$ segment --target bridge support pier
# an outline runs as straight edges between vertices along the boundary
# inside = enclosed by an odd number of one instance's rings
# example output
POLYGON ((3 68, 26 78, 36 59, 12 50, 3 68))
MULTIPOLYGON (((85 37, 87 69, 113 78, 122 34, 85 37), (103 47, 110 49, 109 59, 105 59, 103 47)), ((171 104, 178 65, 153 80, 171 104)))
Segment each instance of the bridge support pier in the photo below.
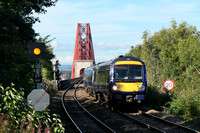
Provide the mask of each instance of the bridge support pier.
POLYGON ((83 75, 82 71, 83 73, 84 68, 86 68, 90 66, 95 64, 95 62, 93 48, 91 33, 90 27, 89 23, 78 23, 77 26, 76 38, 74 51, 73 62, 72 68, 71 79, 78 77, 82 77, 83 75))

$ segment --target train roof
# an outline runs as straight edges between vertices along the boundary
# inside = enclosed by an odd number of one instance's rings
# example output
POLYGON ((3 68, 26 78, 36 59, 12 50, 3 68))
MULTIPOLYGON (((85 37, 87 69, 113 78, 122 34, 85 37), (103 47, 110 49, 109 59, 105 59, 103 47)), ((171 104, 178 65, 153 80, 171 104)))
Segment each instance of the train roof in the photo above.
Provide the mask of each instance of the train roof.
POLYGON ((112 64, 114 64, 118 61, 138 61, 142 63, 143 64, 145 63, 141 60, 135 57, 128 56, 124 56, 122 57, 121 55, 121 57, 114 59, 104 62, 101 62, 95 65, 96 66, 100 66, 98 67, 112 64))
POLYGON ((138 61, 145 65, 145 63, 141 60, 139 58, 128 56, 122 56, 118 57, 118 58, 103 62, 101 62, 92 66, 86 68, 89 70, 90 69, 94 69, 94 68, 108 65, 114 64, 118 61, 138 61))
POLYGON ((118 61, 138 61, 142 63, 143 65, 144 63, 144 62, 138 58, 129 56, 123 56, 118 58, 117 58, 113 60, 112 64, 114 64, 118 61))

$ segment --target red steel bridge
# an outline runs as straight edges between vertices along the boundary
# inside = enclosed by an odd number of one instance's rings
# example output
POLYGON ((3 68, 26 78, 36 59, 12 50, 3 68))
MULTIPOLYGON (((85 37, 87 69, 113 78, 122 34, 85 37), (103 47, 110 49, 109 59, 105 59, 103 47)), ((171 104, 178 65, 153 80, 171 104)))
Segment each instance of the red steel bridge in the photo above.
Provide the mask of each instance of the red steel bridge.
POLYGON ((93 47, 92 38, 91 34, 90 25, 89 23, 78 23, 77 25, 77 29, 76 36, 74 52, 73 61, 71 77, 71 79, 78 77, 82 77, 83 75, 84 69, 90 66, 95 64, 94 52, 93 47))

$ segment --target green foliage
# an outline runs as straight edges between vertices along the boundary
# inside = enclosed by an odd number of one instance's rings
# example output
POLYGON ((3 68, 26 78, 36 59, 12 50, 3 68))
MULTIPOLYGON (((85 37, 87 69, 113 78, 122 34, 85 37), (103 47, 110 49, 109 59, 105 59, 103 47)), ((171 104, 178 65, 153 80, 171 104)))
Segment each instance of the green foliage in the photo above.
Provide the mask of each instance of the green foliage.
POLYGON ((11 119, 15 119, 21 115, 21 113, 23 114, 24 112, 20 112, 22 111, 20 110, 24 108, 24 103, 23 99, 24 100, 22 96, 24 95, 24 92, 22 90, 18 92, 19 91, 17 91, 13 88, 13 84, 12 83, 11 87, 7 87, 5 90, 1 85, 0 89, 1 87, 0 103, 0 108, 1 112, 3 112, 7 114, 10 114, 11 115, 11 119))
POLYGON ((193 117, 198 116, 198 112, 200 112, 200 109, 193 105, 199 105, 195 102, 200 102, 200 99, 196 100, 191 100, 190 103, 188 98, 187 100, 187 96, 193 97, 197 97, 200 89, 200 44, 199 39, 200 35, 195 26, 188 25, 186 22, 183 22, 178 25, 174 19, 172 19, 170 28, 163 28, 159 31, 151 35, 149 31, 145 31, 143 34, 143 43, 135 47, 131 47, 131 50, 125 55, 137 57, 141 59, 146 63, 148 84, 149 82, 151 85, 151 92, 157 92, 153 94, 163 95, 167 93, 163 89, 163 82, 167 79, 173 80, 175 84, 175 88, 171 91, 169 96, 172 101, 168 102, 168 106, 170 111, 177 115, 183 116, 185 118, 193 117), (179 106, 183 103, 191 104, 190 110, 187 106, 179 106), (185 95, 180 93, 185 92, 185 95), (174 111, 178 110, 180 111, 174 111))
POLYGON ((159 90, 159 89, 155 87, 150 84, 149 84, 147 88, 148 91, 147 91, 145 99, 144 104, 150 106, 148 107, 154 108, 158 110, 162 110, 162 108, 165 104, 166 103, 169 101, 171 101, 170 94, 168 93, 159 92, 162 90, 159 90))
POLYGON ((9 86, 11 82, 16 84, 17 88, 21 87, 26 88, 25 93, 29 93, 33 89, 34 85, 32 78, 34 69, 33 68, 33 63, 29 60, 28 53, 28 44, 31 42, 35 42, 37 34, 35 32, 32 27, 35 22, 39 22, 39 19, 34 17, 32 13, 45 13, 47 7, 54 6, 57 0, 43 0, 31 1, 1 0, 0 5, 0 19, 1 17, 0 26, 0 41, 1 39, 0 46, 0 82, 4 87, 9 86))
POLYGON ((60 116, 56 114, 53 114, 54 118, 53 119, 54 123, 52 125, 53 131, 56 133, 64 133, 65 132, 65 128, 64 128, 62 123, 60 119, 59 118, 60 116))
MULTIPOLYGON (((1 0, 0 5, 0 19, 1 17, 0 26, 0 62, 0 84, 2 84, 0 88, 0 108, 1 112, 3 112, 5 117, 9 116, 9 119, 6 118, 5 123, 10 127, 6 129, 19 129, 19 124, 25 122, 21 125, 27 125, 27 129, 19 132, 27 132, 31 130, 29 124, 33 124, 37 128, 39 118, 42 122, 41 125, 46 125, 48 122, 48 111, 44 111, 41 115, 29 108, 27 108, 24 102, 24 94, 28 94, 32 90, 34 86, 33 78, 34 74, 34 61, 29 60, 28 51, 28 44, 31 42, 36 42, 36 38, 37 34, 32 27, 35 22, 39 22, 39 19, 34 17, 32 13, 45 13, 47 7, 54 6, 57 0, 43 0, 31 1, 1 0), (17 89, 21 87, 26 88, 25 90, 19 89, 19 91, 15 90, 13 86, 4 88, 2 86, 9 86, 11 82, 16 84, 17 89), (15 124, 8 125, 9 121, 15 124)), ((47 59, 45 63, 50 61, 54 56, 52 53, 52 49, 48 44, 47 49, 47 59)), ((47 74, 50 69, 47 69, 47 74)), ((51 78, 50 75, 46 77, 51 78)))
POLYGON ((182 90, 178 96, 174 97, 173 96, 172 102, 166 103, 169 104, 169 108, 166 108, 166 110, 170 112, 172 114, 180 116, 186 119, 189 119, 197 117, 200 115, 200 92, 199 90, 197 91, 192 90, 188 92, 187 90, 182 90))
POLYGON ((50 129, 48 124, 52 123, 52 128, 54 132, 64 132, 65 130, 60 119, 59 120, 58 115, 54 114, 55 118, 53 118, 53 123, 52 121, 49 114, 49 110, 47 108, 46 110, 41 112, 37 112, 32 109, 33 107, 30 108, 25 104, 24 99, 24 93, 22 89, 18 92, 13 86, 15 85, 11 84, 11 87, 7 87, 5 90, 1 85, 0 88, 0 112, 4 112, 0 114, 0 133, 3 132, 27 132, 31 132, 38 128, 38 132, 42 130, 49 131, 50 129), (45 129, 43 128, 46 127, 45 129))

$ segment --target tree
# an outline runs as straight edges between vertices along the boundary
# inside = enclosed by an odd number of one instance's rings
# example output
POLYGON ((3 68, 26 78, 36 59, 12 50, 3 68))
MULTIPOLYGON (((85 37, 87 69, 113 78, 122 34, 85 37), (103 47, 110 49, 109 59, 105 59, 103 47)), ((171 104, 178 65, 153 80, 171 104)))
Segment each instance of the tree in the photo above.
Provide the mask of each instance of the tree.
POLYGON ((175 83, 175 87, 173 91, 171 91, 173 101, 170 104, 170 110, 173 112, 182 112, 178 109, 187 110, 190 112, 183 112, 182 114, 185 118, 189 115, 194 116, 195 112, 199 112, 200 110, 199 106, 200 100, 199 96, 200 88, 200 44, 199 39, 200 35, 195 26, 188 25, 186 22, 183 22, 178 25, 174 19, 171 22, 171 28, 162 28, 160 31, 156 32, 152 35, 147 31, 144 32, 143 37, 143 43, 135 47, 131 47, 131 50, 126 54, 129 55, 138 57, 146 63, 147 71, 148 83, 155 88, 160 92, 164 92, 162 85, 165 79, 172 79, 175 83), (190 102, 186 101, 186 96, 191 97, 190 102), (184 106, 181 108, 177 106, 184 106), (186 93, 188 95, 182 95, 186 93))
POLYGON ((28 44, 31 42, 35 42, 37 34, 33 29, 32 26, 35 22, 39 22, 38 18, 33 17, 33 13, 46 13, 45 7, 55 6, 56 0, 49 0, 31 1, 9 0, 1 0, 0 3, 0 41, 1 39, 0 46, 0 82, 4 87, 9 86, 12 81, 16 85, 16 89, 21 87, 26 88, 25 91, 27 93, 34 87, 32 78, 33 78, 33 70, 32 62, 28 58, 28 44))

